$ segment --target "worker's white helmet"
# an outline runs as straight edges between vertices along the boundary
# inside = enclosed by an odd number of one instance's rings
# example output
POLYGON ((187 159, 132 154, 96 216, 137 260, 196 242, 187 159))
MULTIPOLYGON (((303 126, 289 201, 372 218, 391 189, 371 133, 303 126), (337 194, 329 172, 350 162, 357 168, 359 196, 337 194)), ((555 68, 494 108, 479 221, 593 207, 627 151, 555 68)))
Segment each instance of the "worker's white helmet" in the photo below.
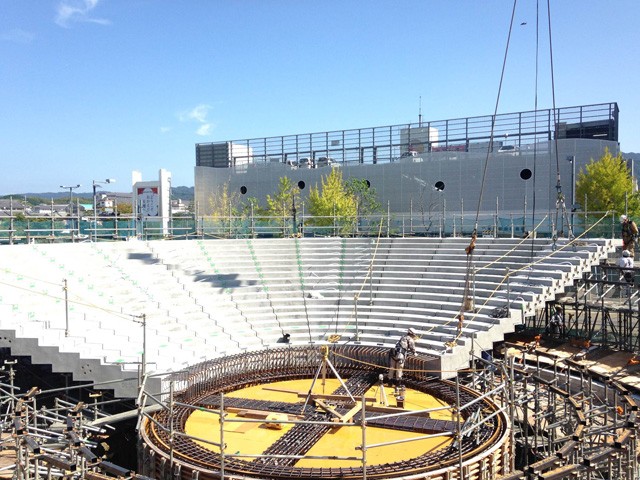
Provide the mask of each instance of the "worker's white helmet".
POLYGON ((416 333, 414 329, 413 328, 409 328, 407 332, 408 335, 412 336, 416 336, 416 333))
POLYGON ((620 216, 620 222, 622 222, 626 221, 628 217, 626 216, 628 215, 624 215, 624 214, 620 216))

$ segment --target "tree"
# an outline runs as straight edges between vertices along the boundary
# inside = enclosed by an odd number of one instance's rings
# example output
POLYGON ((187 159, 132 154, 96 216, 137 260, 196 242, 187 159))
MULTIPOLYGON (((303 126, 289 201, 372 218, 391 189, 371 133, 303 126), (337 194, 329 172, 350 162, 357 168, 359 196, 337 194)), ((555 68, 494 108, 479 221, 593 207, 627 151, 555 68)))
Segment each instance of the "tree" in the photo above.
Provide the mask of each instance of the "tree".
POLYGON ((311 188, 309 194, 309 212, 316 217, 315 224, 319 226, 339 225, 342 234, 347 234, 353 231, 356 223, 358 202, 354 193, 350 192, 342 178, 342 172, 334 168, 329 175, 322 176, 321 181, 321 189, 317 185, 311 188))
POLYGON ((257 197, 249 197, 244 201, 242 203, 242 211, 245 216, 251 216, 253 213, 253 216, 267 216, 267 210, 261 206, 259 201, 257 197))
POLYGON ((118 215, 131 215, 133 212, 133 207, 131 203, 121 203, 117 205, 117 211, 118 215))
POLYGON ((276 223, 282 230, 283 236, 287 236, 288 232, 288 218, 292 217, 292 230, 295 234, 297 230, 297 210, 300 204, 300 190, 289 177, 280 177, 278 188, 274 196, 267 195, 267 208, 265 213, 269 216, 274 217, 276 223))
POLYGON ((286 216, 291 214, 293 207, 294 201, 298 202, 300 194, 299 189, 289 177, 280 177, 278 188, 273 197, 271 195, 267 195, 267 213, 272 216, 286 216))
POLYGON ((592 160, 579 172, 576 184, 576 201, 584 204, 585 195, 588 211, 599 212, 613 211, 617 213, 627 213, 632 216, 637 216, 640 212, 640 198, 639 193, 634 191, 634 181, 625 161, 620 153, 614 157, 609 150, 605 149, 603 156, 597 161, 592 160))
POLYGON ((433 187, 427 185, 424 181, 420 189, 417 204, 425 233, 430 232, 435 222, 443 211, 443 201, 442 190, 438 190, 433 187))
POLYGON ((209 197, 209 206, 210 216, 213 217, 211 226, 217 230, 217 234, 221 234, 233 236, 233 230, 234 224, 237 225, 242 223, 239 219, 235 218, 239 213, 240 203, 240 197, 237 191, 229 192, 229 184, 227 181, 220 189, 209 197))
POLYGON ((359 217, 373 214, 379 212, 381 208, 381 204, 377 199, 377 193, 375 189, 371 187, 369 182, 365 179, 351 178, 345 183, 347 192, 354 197, 357 203, 357 214, 359 217))
POLYGON ((214 193, 209 198, 209 211, 211 216, 215 218, 227 218, 237 214, 240 201, 239 200, 239 194, 236 192, 229 192, 229 183, 226 182, 221 189, 214 193))

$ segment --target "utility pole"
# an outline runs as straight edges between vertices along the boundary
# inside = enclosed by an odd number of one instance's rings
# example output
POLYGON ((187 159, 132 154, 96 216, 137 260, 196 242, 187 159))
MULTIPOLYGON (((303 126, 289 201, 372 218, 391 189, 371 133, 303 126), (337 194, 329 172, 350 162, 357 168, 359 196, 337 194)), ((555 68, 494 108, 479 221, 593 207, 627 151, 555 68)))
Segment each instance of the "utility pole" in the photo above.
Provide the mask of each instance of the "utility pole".
POLYGON ((63 279, 64 286, 63 287, 65 299, 65 337, 68 337, 69 333, 69 315, 68 294, 68 286, 67 279, 63 279))
POLYGON ((60 188, 69 190, 69 214, 70 216, 73 210, 73 205, 72 192, 73 190, 82 187, 80 186, 82 185, 78 184, 74 186, 66 186, 60 185, 60 188))
POLYGON ((140 372, 141 376, 141 380, 145 378, 146 374, 146 364, 147 342, 146 335, 147 337, 146 326, 146 314, 144 313, 137 316, 133 316, 134 318, 133 320, 134 322, 142 325, 143 333, 142 357, 141 360, 141 370, 140 372))
POLYGON ((99 183, 113 183, 117 180, 110 178, 108 178, 103 181, 98 181, 94 180, 92 181, 93 193, 93 202, 94 224, 94 241, 97 241, 97 199, 96 194, 97 188, 101 188, 103 186, 99 183))

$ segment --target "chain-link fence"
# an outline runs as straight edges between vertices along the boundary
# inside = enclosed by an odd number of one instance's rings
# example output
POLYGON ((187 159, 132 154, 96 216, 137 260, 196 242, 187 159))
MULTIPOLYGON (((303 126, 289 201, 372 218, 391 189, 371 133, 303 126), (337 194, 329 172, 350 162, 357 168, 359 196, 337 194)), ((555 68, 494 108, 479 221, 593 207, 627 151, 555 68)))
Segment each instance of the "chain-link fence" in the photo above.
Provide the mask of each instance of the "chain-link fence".
POLYGON ((614 212, 584 212, 561 215, 549 215, 537 214, 533 216, 489 214, 481 215, 476 223, 475 215, 450 212, 434 214, 412 213, 388 213, 365 216, 320 216, 302 215, 263 216, 251 214, 220 216, 186 216, 166 218, 104 217, 69 217, 63 218, 11 216, 0 220, 0 244, 102 241, 119 241, 134 238, 145 240, 161 239, 210 238, 284 238, 296 236, 301 237, 366 237, 382 235, 388 237, 427 236, 437 237, 454 236, 469 236, 477 228, 478 236, 493 237, 522 237, 535 230, 537 236, 550 237, 555 233, 559 237, 579 236, 587 232, 586 236, 593 238, 615 238, 619 233, 618 213, 614 212))

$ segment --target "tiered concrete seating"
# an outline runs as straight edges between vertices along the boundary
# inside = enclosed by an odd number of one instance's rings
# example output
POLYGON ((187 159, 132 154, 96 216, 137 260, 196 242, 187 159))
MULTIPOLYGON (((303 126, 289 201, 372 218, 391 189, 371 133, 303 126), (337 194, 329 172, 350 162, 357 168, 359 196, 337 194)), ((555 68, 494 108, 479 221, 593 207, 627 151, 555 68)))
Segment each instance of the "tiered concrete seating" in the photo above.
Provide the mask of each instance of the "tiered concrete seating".
POLYGON ((397 239, 326 239, 280 239, 202 240, 5 246, 0 251, 3 256, 0 290, 0 329, 14 351, 24 353, 39 345, 33 357, 54 364, 54 369, 71 368, 75 378, 82 379, 102 368, 112 376, 112 367, 134 376, 138 372, 143 346, 142 314, 146 323, 146 351, 149 370, 164 372, 213 357, 273 346, 288 332, 293 343, 325 343, 334 335, 339 341, 392 346, 408 326, 418 329, 420 351, 441 356, 443 368, 458 368, 467 362, 469 349, 488 349, 526 315, 533 312, 614 249, 610 241, 577 242, 575 247, 559 241, 554 251, 549 240, 479 239, 473 255, 471 293, 475 309, 467 313, 460 331, 456 317, 463 307, 467 270, 466 239, 413 238, 397 239), (511 305, 509 318, 495 318, 496 309, 511 305), (63 280, 67 279, 69 315, 66 321, 63 280))

